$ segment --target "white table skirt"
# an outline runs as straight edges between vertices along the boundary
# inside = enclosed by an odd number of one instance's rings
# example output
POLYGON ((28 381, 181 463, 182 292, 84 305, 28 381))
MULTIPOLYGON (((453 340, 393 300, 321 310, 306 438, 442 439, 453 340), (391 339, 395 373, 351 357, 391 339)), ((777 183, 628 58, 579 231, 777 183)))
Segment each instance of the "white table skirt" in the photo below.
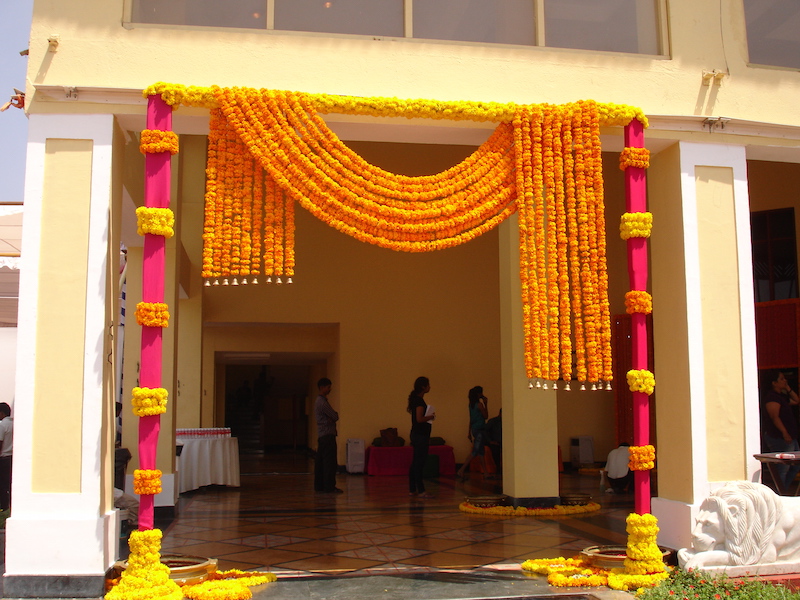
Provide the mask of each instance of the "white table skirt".
POLYGON ((179 493, 195 489, 208 485, 224 485, 236 487, 240 487, 240 474, 238 444, 238 438, 231 437, 214 439, 178 439, 184 445, 179 459, 179 493))

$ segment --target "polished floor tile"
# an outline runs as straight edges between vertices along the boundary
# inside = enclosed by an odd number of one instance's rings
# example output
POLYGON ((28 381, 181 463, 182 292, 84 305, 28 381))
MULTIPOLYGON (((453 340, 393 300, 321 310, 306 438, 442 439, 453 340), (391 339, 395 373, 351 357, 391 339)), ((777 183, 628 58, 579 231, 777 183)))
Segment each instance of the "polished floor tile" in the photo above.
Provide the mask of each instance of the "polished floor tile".
POLYGON ((175 519, 164 529, 163 547, 165 551, 218 558, 220 569, 270 569, 284 576, 301 574, 372 575, 379 573, 429 572, 444 569, 467 569, 477 573, 483 568, 514 568, 525 559, 575 554, 589 545, 625 543, 625 517, 633 510, 633 496, 598 493, 596 473, 561 474, 561 493, 590 493, 602 507, 599 512, 563 517, 522 517, 475 515, 459 512, 458 505, 467 496, 500 493, 500 484, 476 474, 464 482, 442 476, 426 485, 435 498, 422 500, 408 497, 406 477, 369 477, 361 475, 340 475, 336 481, 343 494, 314 494, 311 462, 295 455, 261 456, 242 457, 241 488, 211 486, 181 494, 175 519))

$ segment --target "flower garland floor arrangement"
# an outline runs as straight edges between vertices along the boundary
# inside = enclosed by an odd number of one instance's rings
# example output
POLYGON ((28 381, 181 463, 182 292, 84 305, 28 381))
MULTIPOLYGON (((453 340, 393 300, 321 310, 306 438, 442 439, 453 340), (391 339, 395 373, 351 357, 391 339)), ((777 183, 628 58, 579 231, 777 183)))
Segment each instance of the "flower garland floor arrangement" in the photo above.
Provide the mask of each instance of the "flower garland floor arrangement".
POLYGON ((135 531, 131 533, 129 543, 131 550, 127 569, 123 572, 123 576, 110 582, 112 588, 106 593, 105 600, 149 600, 155 598, 166 600, 180 600, 185 597, 194 600, 249 600, 252 596, 251 587, 276 581, 277 577, 271 572, 245 572, 238 570, 221 571, 210 573, 207 579, 200 583, 180 586, 170 579, 169 567, 161 563, 160 548, 162 533, 158 528, 144 531, 135 531))
POLYGON ((634 513, 626 518, 628 538, 624 567, 611 569, 598 568, 579 558, 567 558, 563 557, 527 560, 522 565, 523 570, 547 576, 549 585, 561 587, 590 587, 605 586, 619 590, 635 590, 654 586, 669 576, 661 551, 656 542, 658 530, 656 518, 652 514, 638 515, 634 513))
POLYGON ((542 508, 529 508, 521 506, 517 507, 509 506, 496 506, 486 507, 476 506, 466 501, 459 504, 459 510, 466 513, 500 516, 529 517, 546 516, 562 516, 579 514, 593 512, 598 510, 602 507, 598 503, 592 502, 582 505, 556 505, 552 507, 542 508))

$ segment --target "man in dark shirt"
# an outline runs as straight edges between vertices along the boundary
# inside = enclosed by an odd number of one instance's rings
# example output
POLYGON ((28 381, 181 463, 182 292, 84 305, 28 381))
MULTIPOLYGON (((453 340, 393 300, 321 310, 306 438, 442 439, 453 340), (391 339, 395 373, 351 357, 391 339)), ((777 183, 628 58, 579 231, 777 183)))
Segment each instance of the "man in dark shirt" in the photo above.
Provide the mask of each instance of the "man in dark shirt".
MULTIPOLYGON (((790 388, 783 372, 775 372, 770 378, 769 388, 763 399, 763 426, 762 439, 767 452, 787 452, 791 453, 800 451, 798 443, 798 423, 791 406, 800 404, 800 399, 795 391, 790 388)), ((800 465, 793 465, 775 464, 774 469, 775 477, 783 480, 781 483, 784 489, 789 489, 800 469, 800 465)))
POLYGON ((318 444, 315 465, 314 490, 318 492, 329 493, 341 493, 344 491, 336 487, 336 472, 338 468, 337 462, 336 423, 340 417, 332 407, 327 399, 332 387, 332 381, 327 378, 323 378, 318 381, 318 394, 315 404, 315 412, 318 434, 318 444))

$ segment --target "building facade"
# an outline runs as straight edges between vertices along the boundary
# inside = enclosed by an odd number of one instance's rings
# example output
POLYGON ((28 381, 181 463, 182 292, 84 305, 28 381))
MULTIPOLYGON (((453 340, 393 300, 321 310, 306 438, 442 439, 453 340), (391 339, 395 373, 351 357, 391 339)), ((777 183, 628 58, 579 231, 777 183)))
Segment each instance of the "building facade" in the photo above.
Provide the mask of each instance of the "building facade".
MULTIPOLYGON (((6 594, 19 597, 96 596, 116 552, 117 525, 112 503, 114 412, 121 371, 124 411, 130 415, 130 390, 136 383, 140 335, 134 322, 120 327, 120 244, 127 246, 126 295, 133 304, 141 293, 142 243, 137 241, 134 211, 143 201, 144 168, 137 137, 145 125, 144 88, 156 82, 265 88, 354 96, 558 104, 586 99, 637 106, 648 116, 648 196, 655 223, 651 244, 654 362, 657 384, 658 495, 652 500, 664 546, 688 546, 694 511, 711 488, 729 480, 758 478, 759 425, 751 213, 794 208, 800 175, 800 117, 795 106, 800 86, 799 13, 790 2, 741 0, 721 4, 671 0, 469 2, 244 0, 234 4, 143 0, 35 0, 25 107, 30 118, 15 406, 14 514, 7 524, 6 594)), ((438 432, 466 456, 466 394, 478 383, 505 413, 505 493, 520 499, 558 497, 557 453, 573 436, 592 435, 600 458, 616 444, 614 392, 530 388, 523 369, 517 233, 513 218, 474 242, 438 253, 407 255, 360 244, 297 211, 297 275, 292 285, 206 287, 199 277, 208 110, 181 106, 172 118, 182 149, 172 160, 177 235, 167 242, 166 297, 174 316, 165 335, 163 377, 172 399, 162 422, 158 468, 165 473, 157 507, 175 507, 174 428, 223 425, 226 368, 247 354, 305 366, 310 382, 325 374, 336 382, 332 398, 342 417, 339 437, 372 439, 384 427, 406 428, 405 398, 418 374, 431 377, 438 432)), ((374 164, 411 175, 439 172, 461 160, 488 137, 494 124, 331 115, 325 119, 340 138, 374 164)), ((623 146, 622 129, 602 130, 611 310, 623 314, 627 278, 624 243, 615 236, 615 224, 626 203, 617 157, 623 146)), ((135 419, 123 421, 124 445, 135 447, 135 419)))

